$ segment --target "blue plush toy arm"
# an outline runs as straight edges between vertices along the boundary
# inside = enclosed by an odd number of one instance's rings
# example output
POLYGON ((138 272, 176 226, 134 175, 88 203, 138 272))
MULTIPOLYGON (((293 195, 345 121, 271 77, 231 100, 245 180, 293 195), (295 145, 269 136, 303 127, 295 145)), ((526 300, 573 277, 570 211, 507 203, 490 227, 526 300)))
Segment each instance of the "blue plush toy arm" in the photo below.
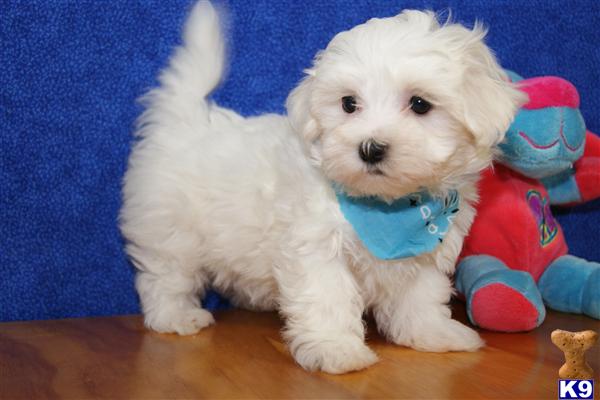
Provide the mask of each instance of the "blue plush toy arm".
POLYGON ((582 197, 582 201, 588 201, 600 198, 600 137, 587 130, 586 137, 585 151, 582 158, 577 161, 574 166, 575 170, 575 178, 582 197))
POLYGON ((600 197, 600 138, 587 130, 585 149, 583 156, 576 162, 572 168, 554 176, 547 178, 541 180, 549 193, 551 204, 556 205, 572 205, 592 200, 600 197))
POLYGON ((582 202, 582 197, 575 176, 575 172, 574 168, 570 168, 570 169, 551 177, 541 179, 542 183, 546 188, 552 205, 561 205, 574 204, 582 202))

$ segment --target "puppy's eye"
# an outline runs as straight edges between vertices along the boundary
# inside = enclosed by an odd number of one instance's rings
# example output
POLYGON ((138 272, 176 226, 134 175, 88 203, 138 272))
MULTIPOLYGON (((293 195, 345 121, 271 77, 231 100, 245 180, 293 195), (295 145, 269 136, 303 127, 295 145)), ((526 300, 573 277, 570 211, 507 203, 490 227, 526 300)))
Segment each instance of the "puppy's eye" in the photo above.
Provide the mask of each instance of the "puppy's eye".
POLYGON ((346 97, 342 97, 342 107, 345 112, 350 114, 351 113, 355 112, 357 108, 356 103, 355 97, 353 96, 344 96, 346 97))
POLYGON ((420 114, 424 114, 428 112, 431 108, 433 106, 429 102, 422 98, 417 96, 413 96, 410 100, 410 107, 415 113, 420 114))

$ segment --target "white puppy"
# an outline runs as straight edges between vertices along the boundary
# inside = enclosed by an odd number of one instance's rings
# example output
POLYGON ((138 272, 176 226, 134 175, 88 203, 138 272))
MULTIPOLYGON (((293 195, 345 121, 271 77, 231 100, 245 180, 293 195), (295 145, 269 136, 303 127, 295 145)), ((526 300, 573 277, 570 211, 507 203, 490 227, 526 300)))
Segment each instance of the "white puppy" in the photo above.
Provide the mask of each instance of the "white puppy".
POLYGON ((147 326, 157 331, 191 335, 214 322, 212 315, 201 307, 200 298, 209 285, 230 299, 235 305, 255 310, 278 310, 285 319, 284 336, 296 361, 306 369, 339 373, 363 368, 375 362, 377 357, 365 344, 364 313, 371 310, 381 333, 394 343, 425 351, 474 351, 483 344, 477 333, 452 319, 448 304, 453 289, 449 278, 474 214, 477 174, 490 163, 493 146, 501 140, 523 98, 507 82, 491 51, 483 44, 484 31, 477 25, 472 31, 454 23, 439 24, 432 12, 406 11, 392 18, 376 19, 337 35, 315 60, 306 77, 288 98, 289 119, 275 114, 246 119, 205 99, 219 82, 225 60, 217 13, 207 1, 195 5, 185 27, 183 42, 160 77, 161 86, 145 96, 146 112, 141 116, 138 136, 124 181, 124 203, 120 217, 122 231, 128 241, 127 250, 138 270, 136 282, 147 326), (386 221, 375 220, 396 206, 399 200, 418 210, 420 228, 415 231, 399 215, 391 212, 400 241, 385 231, 386 221), (428 239, 412 248, 413 238, 434 233, 435 244, 428 239), (373 201, 373 210, 362 203, 373 201))

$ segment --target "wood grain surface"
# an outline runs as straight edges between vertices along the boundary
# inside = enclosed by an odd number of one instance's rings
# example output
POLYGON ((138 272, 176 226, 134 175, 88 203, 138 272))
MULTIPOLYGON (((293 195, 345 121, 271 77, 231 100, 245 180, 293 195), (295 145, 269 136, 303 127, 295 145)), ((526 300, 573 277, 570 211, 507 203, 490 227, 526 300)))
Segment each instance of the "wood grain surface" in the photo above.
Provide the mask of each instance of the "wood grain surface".
MULTIPOLYGON (((256 313, 238 310, 216 312, 217 324, 192 337, 158 334, 145 330, 140 316, 131 316, 8 323, 0 324, 0 400, 57 398, 75 399, 109 398, 113 399, 206 398, 240 399, 245 398, 293 398, 316 399, 339 398, 415 398, 424 399, 461 398, 495 398, 512 399, 557 398, 557 374, 564 355, 550 342, 550 332, 558 328, 574 331, 589 329, 600 331, 600 322, 585 317, 551 312, 542 326, 533 332, 524 334, 508 334, 481 332, 488 346, 477 353, 452 353, 440 354, 422 353, 386 343, 375 331, 371 321, 368 343, 380 356, 380 362, 367 370, 339 376, 306 372, 294 363, 280 338, 281 320, 273 313, 256 313)), ((587 353, 588 362, 595 371, 596 383, 600 369, 600 347, 596 346, 587 353)), ((453 304, 456 318, 465 321, 463 304, 453 304)))

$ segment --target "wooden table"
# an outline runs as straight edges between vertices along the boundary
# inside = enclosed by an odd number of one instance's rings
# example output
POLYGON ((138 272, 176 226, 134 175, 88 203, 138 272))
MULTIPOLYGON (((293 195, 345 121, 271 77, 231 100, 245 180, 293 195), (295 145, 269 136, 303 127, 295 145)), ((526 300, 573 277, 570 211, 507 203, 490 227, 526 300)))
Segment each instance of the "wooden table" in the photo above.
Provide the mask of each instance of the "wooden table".
MULTIPOLYGON (((550 332, 557 328, 575 331, 589 329, 600 331, 600 322, 584 317, 550 312, 543 326, 528 334, 506 334, 482 332, 488 346, 480 352, 436 354, 422 353, 385 343, 371 328, 368 343, 380 355, 381 361, 367 370, 340 376, 306 372, 294 364, 279 336, 281 323, 276 314, 231 310, 216 313, 217 324, 192 337, 156 334, 145 330, 140 316, 131 316, 8 323, 0 324, 0 399, 75 398, 81 399, 96 398, 319 398, 492 398, 515 399, 536 398, 557 399, 557 371, 562 363, 562 353, 550 343, 550 332)), ((588 361, 597 374, 600 370, 600 349, 598 345, 588 352, 588 361)), ((464 305, 454 304, 456 317, 464 321, 464 305)), ((596 386, 596 398, 600 398, 600 388, 596 386)))

